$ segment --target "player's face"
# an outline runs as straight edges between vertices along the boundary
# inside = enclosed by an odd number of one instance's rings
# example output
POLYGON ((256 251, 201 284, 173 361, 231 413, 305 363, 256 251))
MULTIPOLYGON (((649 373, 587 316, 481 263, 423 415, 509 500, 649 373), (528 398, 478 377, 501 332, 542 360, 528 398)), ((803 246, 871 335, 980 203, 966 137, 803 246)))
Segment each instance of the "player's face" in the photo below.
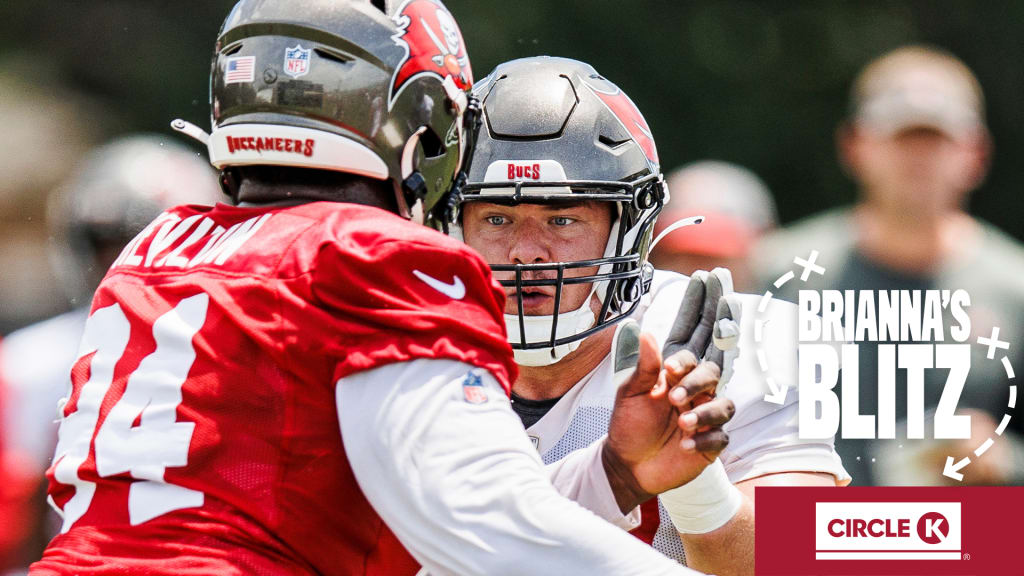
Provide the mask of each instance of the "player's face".
MULTIPOLYGON (((576 203, 546 204, 523 204, 512 206, 475 202, 465 204, 463 214, 463 232, 466 243, 479 252, 489 264, 531 264, 565 262, 595 259, 603 256, 611 229, 613 204, 605 202, 588 201, 576 203)), ((525 315, 550 315, 554 313, 556 287, 552 286, 525 287, 523 294, 523 307, 525 315)), ((591 284, 564 285, 559 310, 565 312, 580 308, 590 292, 591 284)), ((507 299, 505 314, 518 314, 518 304, 514 288, 506 288, 507 299)), ((552 270, 523 273, 523 279, 554 279, 558 274, 552 270)), ((578 277, 596 274, 596 267, 566 270, 565 277, 578 277)), ((510 272, 495 272, 497 280, 511 280, 516 276, 510 272)))
POLYGON ((942 212, 957 206, 974 185, 982 165, 977 144, 969 139, 955 139, 934 129, 913 128, 890 135, 877 134, 867 129, 857 130, 851 142, 852 164, 858 178, 871 196, 871 200, 900 211, 914 211, 942 212))

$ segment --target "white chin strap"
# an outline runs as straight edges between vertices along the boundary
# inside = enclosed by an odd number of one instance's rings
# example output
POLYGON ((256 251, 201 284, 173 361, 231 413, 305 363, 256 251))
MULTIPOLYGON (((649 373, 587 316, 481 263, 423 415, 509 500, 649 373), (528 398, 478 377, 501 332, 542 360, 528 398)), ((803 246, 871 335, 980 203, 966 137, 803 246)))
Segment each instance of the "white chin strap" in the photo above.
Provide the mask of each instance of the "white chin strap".
MULTIPOLYGON (((592 290, 580 308, 574 311, 559 313, 555 340, 574 336, 594 326, 596 322, 596 317, 591 308, 592 290)), ((558 362, 579 347, 582 339, 558 346, 527 350, 514 349, 514 359, 520 366, 547 366, 558 362)), ((526 343, 550 340, 552 325, 554 321, 554 315, 535 316, 523 315, 523 325, 526 343)), ((518 343, 522 341, 518 314, 504 314, 509 343, 518 343)))

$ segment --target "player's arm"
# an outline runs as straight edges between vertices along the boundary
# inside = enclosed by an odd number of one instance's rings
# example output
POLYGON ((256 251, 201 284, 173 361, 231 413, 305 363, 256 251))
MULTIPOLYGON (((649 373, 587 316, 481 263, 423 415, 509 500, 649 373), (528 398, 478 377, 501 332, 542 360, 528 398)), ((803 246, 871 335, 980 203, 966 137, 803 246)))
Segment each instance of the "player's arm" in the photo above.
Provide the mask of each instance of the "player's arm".
POLYGON ((701 466, 683 482, 663 486, 670 490, 660 490, 660 500, 680 535, 686 550, 687 564, 698 569, 722 575, 753 574, 754 528, 752 503, 732 484, 719 457, 728 442, 732 442, 721 426, 733 418, 736 408, 730 398, 715 395, 731 376, 742 310, 732 294, 731 276, 726 269, 716 269, 711 272, 696 272, 690 278, 662 351, 665 357, 665 387, 670 390, 668 400, 679 412, 678 423, 701 466))
POLYGON ((744 495, 740 507, 728 523, 710 532, 701 534, 680 534, 685 551, 687 565, 694 569, 723 576, 754 575, 754 512, 753 501, 744 495))
POLYGON ((635 484, 617 469, 608 457, 607 437, 586 447, 572 452, 566 457, 545 466, 545 472, 558 493, 571 500, 609 522, 627 531, 633 530, 640 525, 641 519, 639 504, 635 498, 635 484))
MULTIPOLYGON (((733 479, 734 485, 743 495, 742 507, 729 523, 716 530, 703 534, 681 533, 689 567, 723 576, 735 574, 754 574, 754 507, 756 486, 839 486, 848 478, 833 450, 831 441, 801 441, 796 428, 798 404, 794 400, 780 409, 768 413, 731 430, 730 452, 723 467, 722 480, 733 479)), ((738 414, 755 408, 741 404, 738 408, 738 414)))
MULTIPOLYGON (((713 461, 695 478, 683 485, 661 494, 660 499, 681 537, 686 553, 687 566, 720 576, 749 575, 754 574, 754 502, 732 484, 722 462, 718 457, 721 450, 712 451, 698 444, 697 449, 713 461)), ((698 368, 694 370, 678 384, 687 391, 687 396, 698 396, 717 386, 717 366, 704 362, 697 367, 711 370, 701 378, 698 368)), ((703 402, 689 413, 699 415, 698 429, 702 428, 709 409, 713 406, 713 402, 703 402)), ((695 364, 696 360, 690 355, 690 363, 695 364)))
POLYGON ((419 360, 380 367, 344 378, 337 385, 337 402, 344 446, 357 480, 371 504, 410 552, 432 574, 494 575, 509 574, 694 574, 557 493, 501 388, 488 372, 449 360, 419 360), (465 387, 477 388, 470 372, 479 377, 481 386, 467 395, 465 387))
POLYGON ((832 474, 809 472, 771 473, 734 484, 744 496, 743 505, 730 522, 718 529, 705 534, 681 534, 686 553, 687 565, 700 571, 713 572, 721 576, 754 574, 754 521, 755 487, 760 486, 836 486, 836 478, 832 474))
POLYGON ((701 571, 712 572, 720 576, 741 575, 749 575, 754 573, 754 521, 755 487, 760 486, 836 486, 836 478, 832 474, 809 472, 771 473, 734 484, 744 496, 743 505, 730 522, 718 529, 705 534, 681 534, 685 549, 688 566, 701 571))
POLYGON ((836 477, 831 474, 819 472, 782 472, 764 475, 739 482, 735 484, 751 503, 755 503, 756 486, 810 486, 819 487, 826 486, 830 487, 838 485, 836 477))
MULTIPOLYGON (((710 363, 698 365, 694 356, 687 352, 691 362, 677 370, 664 370, 654 337, 640 333, 636 322, 628 321, 617 332, 614 347, 615 380, 619 382, 608 436, 548 466, 553 483, 560 493, 624 529, 632 530, 639 523, 639 505, 663 491, 687 483, 699 475, 728 443, 722 427, 733 416, 732 403, 729 399, 704 403, 680 417, 677 407, 668 400, 669 389, 679 386, 695 394, 718 381, 718 367, 710 363)), ((721 522, 728 518, 729 506, 727 502, 701 516, 725 515, 721 522)))
MULTIPOLYGON (((689 566, 719 574, 752 574, 754 569, 754 507, 756 486, 832 486, 845 484, 849 478, 834 450, 832 440, 800 440, 798 430, 798 395, 791 391, 783 407, 763 401, 762 376, 749 372, 750 364, 739 363, 730 395, 736 400, 737 416, 731 424, 729 450, 721 458, 725 475, 743 495, 743 506, 734 519, 719 529, 705 534, 681 534, 689 566)), ((781 357, 792 353, 796 335, 789 333, 794 326, 795 309, 789 304, 772 300, 769 313, 768 353, 783 367, 781 357)), ((776 381, 787 383, 796 378, 787 369, 773 371, 776 381)), ((754 345, 746 325, 741 335, 745 343, 740 345, 750 350, 754 345)), ((755 297, 745 297, 744 305, 757 306, 755 297)))

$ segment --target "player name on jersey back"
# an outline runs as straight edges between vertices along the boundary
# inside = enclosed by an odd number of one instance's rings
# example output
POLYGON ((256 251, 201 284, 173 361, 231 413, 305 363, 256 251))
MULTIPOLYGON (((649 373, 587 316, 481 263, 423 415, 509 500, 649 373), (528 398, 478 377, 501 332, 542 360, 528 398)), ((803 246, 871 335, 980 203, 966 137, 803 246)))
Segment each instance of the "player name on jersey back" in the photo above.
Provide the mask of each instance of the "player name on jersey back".
POLYGON ((183 218, 174 211, 167 211, 152 222, 126 246, 112 267, 127 266, 150 268, 176 268, 183 269, 205 264, 223 265, 234 254, 271 218, 272 213, 262 213, 234 224, 226 228, 203 214, 196 214, 183 218))

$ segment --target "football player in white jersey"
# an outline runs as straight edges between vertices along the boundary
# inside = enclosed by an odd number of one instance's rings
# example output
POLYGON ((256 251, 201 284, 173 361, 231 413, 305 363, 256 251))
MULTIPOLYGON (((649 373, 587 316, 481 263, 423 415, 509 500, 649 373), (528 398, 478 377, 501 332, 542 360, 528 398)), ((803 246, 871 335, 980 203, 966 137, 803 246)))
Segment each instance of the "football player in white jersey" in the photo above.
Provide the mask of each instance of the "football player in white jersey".
MULTIPOLYGON (((698 464, 695 479, 644 504, 642 524, 632 532, 667 555, 703 571, 720 575, 754 573, 753 507, 754 486, 844 485, 850 481, 830 441, 799 440, 797 428, 797 393, 790 390, 782 405, 766 402, 766 374, 756 358, 758 342, 764 342, 768 375, 790 387, 796 384, 796 306, 776 300, 758 311, 758 296, 731 295, 731 277, 722 268, 688 277, 654 269, 647 262, 654 224, 667 196, 651 131, 630 98, 588 65, 569 59, 537 57, 503 63, 473 89, 485 109, 460 210, 459 224, 451 231, 484 255, 507 292, 506 325, 521 373, 513 388, 513 405, 546 464, 598 440, 607 432, 620 375, 642 340, 661 349, 668 373, 689 372, 671 398, 691 435, 682 441, 698 464), (735 409, 735 416, 723 426, 727 436, 713 427, 735 409), (764 321, 762 338, 754 339, 754 319, 764 321), (723 293, 725 305, 710 309, 723 293), (652 336, 637 337, 637 327, 652 336)), ((652 360, 648 349, 639 369, 652 360)))

